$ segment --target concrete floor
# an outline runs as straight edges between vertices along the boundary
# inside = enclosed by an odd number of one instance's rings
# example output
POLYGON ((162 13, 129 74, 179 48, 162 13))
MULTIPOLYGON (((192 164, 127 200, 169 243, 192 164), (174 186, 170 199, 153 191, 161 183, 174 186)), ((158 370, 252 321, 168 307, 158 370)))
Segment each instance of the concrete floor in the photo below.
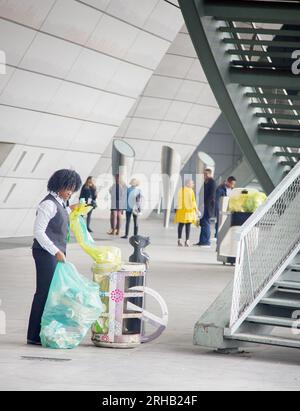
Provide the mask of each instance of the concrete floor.
MULTIPOLYGON (((300 359, 299 352, 295 350, 265 347, 251 348, 247 354, 232 356, 224 356, 192 345, 193 326, 195 322, 231 279, 234 271, 231 267, 224 267, 218 263, 213 250, 202 250, 198 248, 180 249, 176 248, 176 232, 174 227, 167 231, 163 230, 158 220, 142 222, 142 232, 151 235, 153 245, 148 250, 152 259, 148 281, 148 285, 158 291, 166 300, 170 313, 169 328, 159 340, 132 350, 113 350, 96 348, 91 344, 89 335, 79 348, 71 351, 54 351, 25 345, 27 321, 35 285, 35 273, 30 251, 25 240, 15 248, 13 240, 0 248, 0 298, 7 317, 7 334, 0 337, 0 390, 173 390, 300 390, 300 359)), ((91 261, 75 243, 69 247, 69 260, 75 264, 81 273, 90 276, 91 261)), ((99 243, 108 244, 112 241, 105 236, 106 227, 104 222, 95 222, 95 226, 99 243)), ((124 240, 119 239, 114 242, 122 248, 124 260, 128 259, 131 249, 124 240)), ((193 235, 195 241, 198 232, 195 228, 193 235)))

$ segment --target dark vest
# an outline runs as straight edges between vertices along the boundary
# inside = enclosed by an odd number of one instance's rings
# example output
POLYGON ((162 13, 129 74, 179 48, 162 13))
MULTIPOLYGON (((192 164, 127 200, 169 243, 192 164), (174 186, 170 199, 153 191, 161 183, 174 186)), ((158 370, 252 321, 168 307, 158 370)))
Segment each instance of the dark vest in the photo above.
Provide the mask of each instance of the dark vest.
MULTIPOLYGON (((68 233, 69 233, 69 216, 67 211, 50 193, 41 203, 49 200, 55 203, 57 207, 57 212, 55 216, 51 219, 46 230, 46 234, 58 249, 64 253, 66 253, 68 233)), ((36 239, 34 239, 33 249, 43 249, 36 239)))

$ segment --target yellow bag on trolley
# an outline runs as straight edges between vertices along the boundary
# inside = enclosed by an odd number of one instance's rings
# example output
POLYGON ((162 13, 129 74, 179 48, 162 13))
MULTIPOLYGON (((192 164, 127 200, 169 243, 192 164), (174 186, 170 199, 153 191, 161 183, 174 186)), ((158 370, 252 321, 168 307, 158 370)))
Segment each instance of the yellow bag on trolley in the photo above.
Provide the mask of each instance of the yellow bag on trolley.
POLYGON ((97 246, 95 242, 90 234, 87 229, 85 221, 83 217, 93 208, 89 207, 84 204, 81 204, 73 210, 70 216, 70 228, 74 235, 78 243, 82 248, 94 261, 101 270, 103 272, 114 272, 119 270, 121 266, 122 262, 122 257, 120 248, 108 246, 110 247, 103 247, 97 246))
POLYGON ((229 211, 233 213, 237 212, 248 213, 253 213, 263 204, 264 204, 267 198, 266 194, 261 192, 249 193, 248 190, 245 190, 241 193, 234 195, 234 194, 230 197, 229 204, 229 211))

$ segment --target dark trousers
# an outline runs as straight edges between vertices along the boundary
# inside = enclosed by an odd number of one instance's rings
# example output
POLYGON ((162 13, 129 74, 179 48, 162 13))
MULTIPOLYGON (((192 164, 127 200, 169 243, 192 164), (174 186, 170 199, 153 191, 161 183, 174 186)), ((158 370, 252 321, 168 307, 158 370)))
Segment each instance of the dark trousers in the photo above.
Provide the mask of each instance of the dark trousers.
POLYGON ((199 241, 200 245, 204 246, 211 245, 211 229, 210 218, 208 214, 206 212, 200 222, 201 228, 200 238, 199 241))
POLYGON ((111 210, 111 228, 112 230, 116 230, 119 232, 121 228, 121 225, 122 211, 118 210, 111 210))
POLYGON ((91 210, 87 215, 87 228, 90 229, 91 229, 91 222, 92 214, 94 210, 91 210))
POLYGON ((138 216, 134 214, 133 213, 132 211, 130 212, 127 211, 126 214, 126 231, 125 235, 128 237, 130 229, 131 221, 132 216, 133 216, 134 226, 134 235, 137 236, 138 234, 139 229, 138 224, 138 216))
POLYGON ((38 249, 33 249, 33 257, 35 261, 36 269, 36 293, 35 293, 30 316, 28 330, 27 339, 34 342, 40 342, 41 321, 47 299, 51 283, 53 278, 57 263, 56 257, 51 255, 47 251, 38 249))
POLYGON ((179 223, 178 228, 178 239, 180 240, 182 239, 183 229, 185 225, 186 233, 186 240, 187 242, 190 238, 191 227, 191 223, 185 223, 187 224, 181 223, 179 223))

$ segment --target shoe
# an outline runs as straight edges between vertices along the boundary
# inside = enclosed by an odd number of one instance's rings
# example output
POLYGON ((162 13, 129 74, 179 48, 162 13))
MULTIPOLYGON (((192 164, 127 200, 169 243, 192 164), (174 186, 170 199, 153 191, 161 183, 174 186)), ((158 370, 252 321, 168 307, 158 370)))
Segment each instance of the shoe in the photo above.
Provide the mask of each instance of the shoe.
POLYGON ((178 240, 178 247, 183 247, 183 243, 182 240, 178 240))
POLYGON ((107 232, 107 234, 112 236, 115 235, 115 230, 111 230, 107 232))
POLYGON ((128 236, 124 235, 126 236, 120 237, 123 239, 128 239, 128 236))
POLYGON ((121 235, 120 234, 119 231, 116 230, 114 234, 117 236, 121 235))
POLYGON ((211 244, 207 245, 200 245, 201 248, 211 248, 211 244))
POLYGON ((189 247, 187 248, 191 247, 190 241, 186 241, 185 243, 185 247, 189 247))
POLYGON ((198 246, 199 247, 202 245, 199 243, 197 243, 192 246, 196 247, 198 246))
POLYGON ((92 232, 94 231, 89 228, 87 228, 87 229, 89 233, 94 233, 92 232))
POLYGON ((42 345, 41 342, 31 341, 33 340, 27 340, 27 345, 31 345, 40 346, 42 345))

